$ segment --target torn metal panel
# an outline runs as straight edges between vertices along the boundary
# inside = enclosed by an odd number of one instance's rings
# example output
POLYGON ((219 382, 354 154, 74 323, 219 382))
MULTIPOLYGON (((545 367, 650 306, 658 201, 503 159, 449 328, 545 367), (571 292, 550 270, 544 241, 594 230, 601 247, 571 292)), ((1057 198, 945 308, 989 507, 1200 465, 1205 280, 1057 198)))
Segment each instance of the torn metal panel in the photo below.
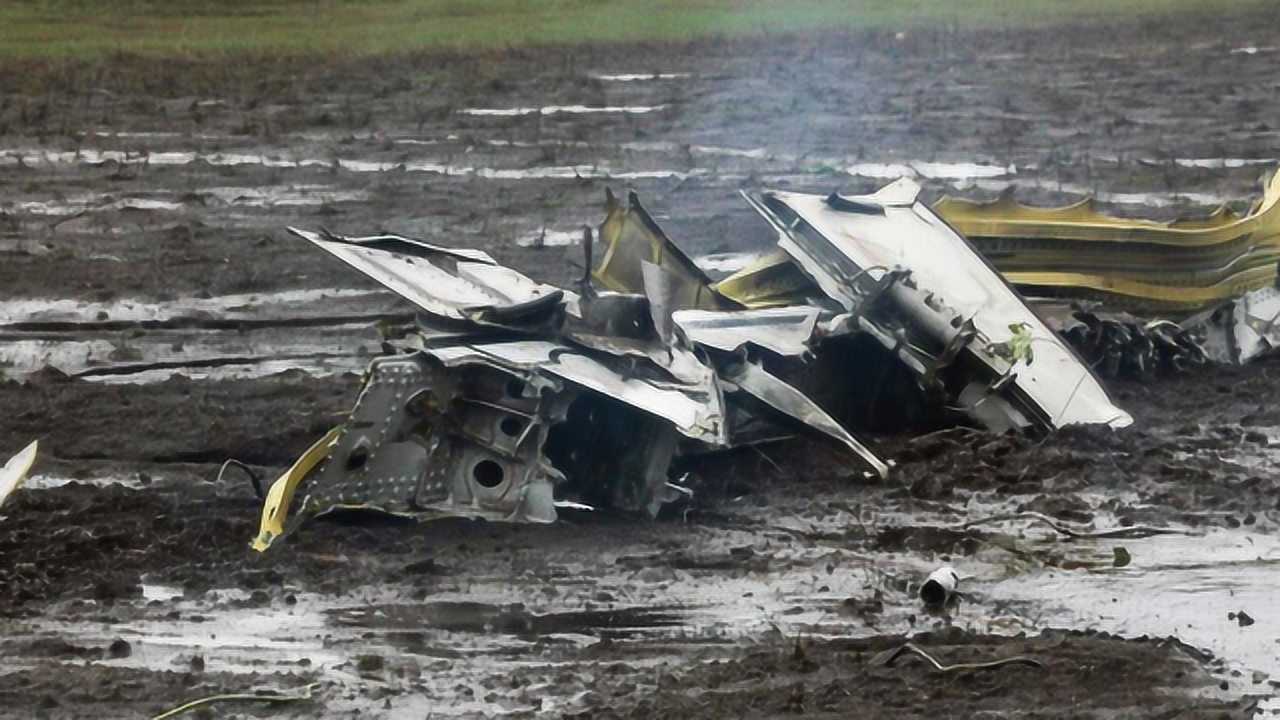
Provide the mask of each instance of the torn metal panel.
POLYGON ((374 359, 364 386, 346 422, 314 447, 274 484, 264 506, 262 528, 254 547, 262 551, 285 530, 285 517, 293 512, 287 527, 336 509, 369 509, 416 518, 459 516, 522 522, 553 522, 558 504, 605 505, 614 509, 654 514, 671 496, 666 473, 681 435, 720 446, 727 442, 722 396, 713 374, 704 385, 683 386, 667 378, 623 375, 594 358, 547 340, 452 345, 374 359), (288 507, 294 496, 302 497, 294 511, 288 507))
POLYGON ((1048 429, 1086 422, 1124 428, 1133 419, 1112 403, 1096 377, 959 234, 918 200, 919 186, 902 179, 872 195, 859 197, 823 196, 768 191, 756 206, 779 231, 779 245, 825 294, 856 319, 858 328, 872 334, 916 371, 926 383, 943 385, 953 397, 963 390, 973 396, 973 381, 982 384, 977 397, 999 396, 1033 424, 1048 429))
POLYGON ((526 391, 528 378, 479 360, 451 369, 421 353, 376 358, 371 364, 366 381, 346 422, 313 448, 273 486, 264 506, 262 531, 252 547, 262 552, 279 536, 309 518, 339 509, 371 509, 412 517, 455 515, 493 519, 549 522, 555 519, 553 485, 562 478, 541 459, 540 447, 546 436, 543 418, 555 412, 543 407, 541 395, 526 391), (300 496, 296 509, 288 507, 295 496, 300 496))
POLYGON ((800 391, 753 363, 741 359, 727 364, 722 371, 724 378, 736 388, 784 415, 835 440, 863 459, 881 479, 888 478, 890 467, 849 433, 834 419, 800 391))
POLYGON ((541 372, 612 397, 629 406, 661 418, 672 424, 681 435, 714 445, 724 445, 729 441, 724 419, 723 398, 713 372, 707 368, 701 382, 694 384, 681 383, 658 376, 646 377, 633 373, 629 374, 613 369, 596 359, 552 342, 542 341, 477 344, 466 349, 458 348, 436 351, 443 357, 472 349, 507 365, 541 372))
POLYGON ((1187 319, 1179 326, 1199 337, 1209 358, 1217 362, 1243 364, 1280 347, 1280 290, 1274 287, 1267 287, 1249 292, 1230 302, 1187 319))
POLYGON ((723 312, 684 310, 674 313, 673 322, 690 342, 725 352, 735 352, 747 345, 763 348, 784 357, 804 357, 810 354, 812 342, 822 310, 808 305, 743 311, 723 312))
POLYGON ((1276 283, 1276 264, 1280 256, 1280 175, 1274 175, 1265 183, 1263 194, 1244 217, 1224 207, 1205 217, 1164 222, 1107 216, 1098 212, 1092 199, 1061 208, 1038 208, 1018 204, 1009 193, 990 203, 979 203, 947 197, 935 204, 935 212, 965 235, 1012 283, 1042 295, 1085 297, 1095 295, 1101 299, 1169 311, 1197 310, 1276 283))
POLYGON ((713 288, 720 294, 747 308, 755 309, 804 304, 816 291, 814 284, 796 265, 785 251, 778 250, 768 254, 746 267, 714 284, 713 288))
POLYGON ((10 495, 22 484, 35 461, 38 451, 38 441, 32 441, 29 445, 9 459, 0 470, 0 505, 3 505, 10 495))
POLYGON ((606 246, 600 263, 592 277, 606 289, 623 293, 643 293, 645 289, 643 263, 650 263, 658 266, 669 275, 669 288, 663 295, 669 297, 672 308, 734 309, 737 305, 716 293, 708 276, 670 240, 642 206, 634 193, 629 193, 627 203, 624 207, 611 192, 606 191, 606 218, 599 230, 600 241, 606 246))
POLYGON ((440 249, 421 243, 410 245, 400 242, 387 242, 384 236, 376 236, 379 242, 372 242, 367 239, 352 241, 342 237, 289 228, 290 232, 313 243, 430 314, 449 320, 499 325, 540 325, 556 321, 565 292, 552 286, 540 284, 513 270, 496 265, 486 254, 440 249), (407 248, 413 252, 401 252, 407 248))

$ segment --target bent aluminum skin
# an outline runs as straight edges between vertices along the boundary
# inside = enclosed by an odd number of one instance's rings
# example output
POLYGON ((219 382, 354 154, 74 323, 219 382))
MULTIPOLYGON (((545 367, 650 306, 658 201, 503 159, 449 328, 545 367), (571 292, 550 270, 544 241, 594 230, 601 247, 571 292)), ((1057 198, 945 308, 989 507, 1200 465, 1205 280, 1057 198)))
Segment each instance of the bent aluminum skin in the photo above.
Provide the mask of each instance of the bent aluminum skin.
POLYGON ((1032 425, 1049 431, 1074 424, 1101 424, 1120 429, 1132 423, 1132 417, 1112 403, 1100 381, 985 260, 959 234, 919 200, 920 186, 903 178, 868 196, 814 195, 768 191, 752 204, 779 231, 779 246, 824 294, 922 377, 923 382, 937 385, 993 431, 1032 425), (1020 357, 1010 357, 1005 349, 1020 344, 1029 349, 1020 357))

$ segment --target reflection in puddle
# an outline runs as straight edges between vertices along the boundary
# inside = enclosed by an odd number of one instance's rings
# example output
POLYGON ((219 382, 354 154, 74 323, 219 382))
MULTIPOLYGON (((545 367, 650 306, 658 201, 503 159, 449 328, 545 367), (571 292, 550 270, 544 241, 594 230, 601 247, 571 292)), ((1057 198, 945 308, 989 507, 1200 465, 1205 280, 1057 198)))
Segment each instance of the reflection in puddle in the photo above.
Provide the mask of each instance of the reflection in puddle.
POLYGON ((1085 627, 1130 636, 1173 636, 1192 646, 1207 649, 1244 669, 1280 674, 1280 620, 1273 611, 1275 578, 1280 577, 1280 539, 1262 534, 1217 530, 1198 537, 1168 535, 1139 540, 1107 541, 1084 546, 1106 557, 1114 547, 1124 547, 1133 559, 1127 567, 1088 572, 1049 569, 1003 578, 993 568, 971 567, 978 586, 994 600, 1028 603, 1038 612, 1037 626, 1085 627), (1244 610, 1256 623, 1245 628, 1227 614, 1244 610))
POLYGON ((566 114, 596 114, 605 113, 628 114, 645 114, 664 109, 667 105, 647 106, 595 106, 573 105, 561 106, 554 105, 539 107, 491 108, 466 108, 456 111, 460 114, 478 116, 517 116, 537 114, 543 115, 566 114))
POLYGON ((613 637, 632 637, 648 634, 657 629, 684 626, 687 608, 659 607, 564 611, 536 613, 519 604, 501 605, 461 601, 400 604, 338 609, 330 612, 331 619, 342 625, 371 629, 390 634, 417 633, 430 629, 452 632, 477 633, 493 633, 518 636, 537 636, 571 634, 606 635, 613 637))

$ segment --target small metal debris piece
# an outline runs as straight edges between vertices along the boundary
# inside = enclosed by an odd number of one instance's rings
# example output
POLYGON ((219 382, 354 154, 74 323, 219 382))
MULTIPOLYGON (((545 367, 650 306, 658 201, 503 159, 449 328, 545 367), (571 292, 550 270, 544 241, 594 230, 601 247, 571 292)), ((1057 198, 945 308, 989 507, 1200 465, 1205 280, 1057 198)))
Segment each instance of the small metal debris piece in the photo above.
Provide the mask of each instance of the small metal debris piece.
POLYGON ((11 494, 22 484, 35 461, 38 450, 38 441, 32 441, 29 445, 9 459, 0 470, 0 505, 1 507, 11 494))
POLYGON ((1245 293, 1239 297, 1183 321, 1179 326, 1201 339, 1202 347, 1209 358, 1216 362, 1235 364, 1245 364, 1280 347, 1280 288, 1266 287, 1245 293))
POLYGON ((956 593, 959 581, 959 577, 953 567, 945 566, 933 571, 921 586, 919 594, 923 603, 929 608, 943 608, 949 605, 956 593))

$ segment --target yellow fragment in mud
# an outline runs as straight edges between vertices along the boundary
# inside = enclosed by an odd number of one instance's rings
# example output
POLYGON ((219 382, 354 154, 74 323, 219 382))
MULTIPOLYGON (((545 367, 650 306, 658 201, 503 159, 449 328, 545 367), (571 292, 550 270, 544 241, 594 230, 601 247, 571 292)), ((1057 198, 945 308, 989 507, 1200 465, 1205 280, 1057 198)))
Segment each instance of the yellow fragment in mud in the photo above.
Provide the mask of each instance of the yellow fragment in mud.
POLYGON ((0 506, 4 503, 12 492, 16 490, 25 479, 36 458, 38 447, 38 441, 32 441, 29 445, 8 460, 0 471, 0 506))
POLYGON ((715 291, 749 309, 761 309, 805 304, 805 296, 816 290, 814 284, 791 259, 784 250, 776 250, 712 286, 715 291))
POLYGON ((1243 217, 1224 207, 1203 218, 1160 222, 1103 215, 1096 210, 1092 199, 1061 208, 1038 208, 1021 205, 1008 195, 987 204, 945 197, 934 206, 936 211, 975 245, 1010 282, 1038 293, 1076 295, 1099 293, 1111 299, 1169 309, 1193 310, 1273 284, 1277 278, 1276 265, 1280 258, 1280 172, 1265 182, 1263 195, 1243 217))
POLYGON ((294 464, 273 483, 264 500, 259 534, 250 546, 258 552, 264 552, 284 531, 284 522, 287 517, 297 486, 318 464, 328 457, 332 447, 339 437, 341 427, 336 427, 327 432, 323 437, 311 446, 296 460, 294 464))
POLYGON ((609 190, 606 197, 606 217, 599 230, 599 239, 605 247, 605 255, 593 273, 593 278, 606 289, 624 293, 644 294, 645 287, 642 267, 645 261, 659 266, 675 284, 674 309, 728 310, 737 309, 736 305, 717 294, 711 287, 710 278, 667 237, 640 204, 634 193, 629 194, 627 205, 623 205, 609 190))

